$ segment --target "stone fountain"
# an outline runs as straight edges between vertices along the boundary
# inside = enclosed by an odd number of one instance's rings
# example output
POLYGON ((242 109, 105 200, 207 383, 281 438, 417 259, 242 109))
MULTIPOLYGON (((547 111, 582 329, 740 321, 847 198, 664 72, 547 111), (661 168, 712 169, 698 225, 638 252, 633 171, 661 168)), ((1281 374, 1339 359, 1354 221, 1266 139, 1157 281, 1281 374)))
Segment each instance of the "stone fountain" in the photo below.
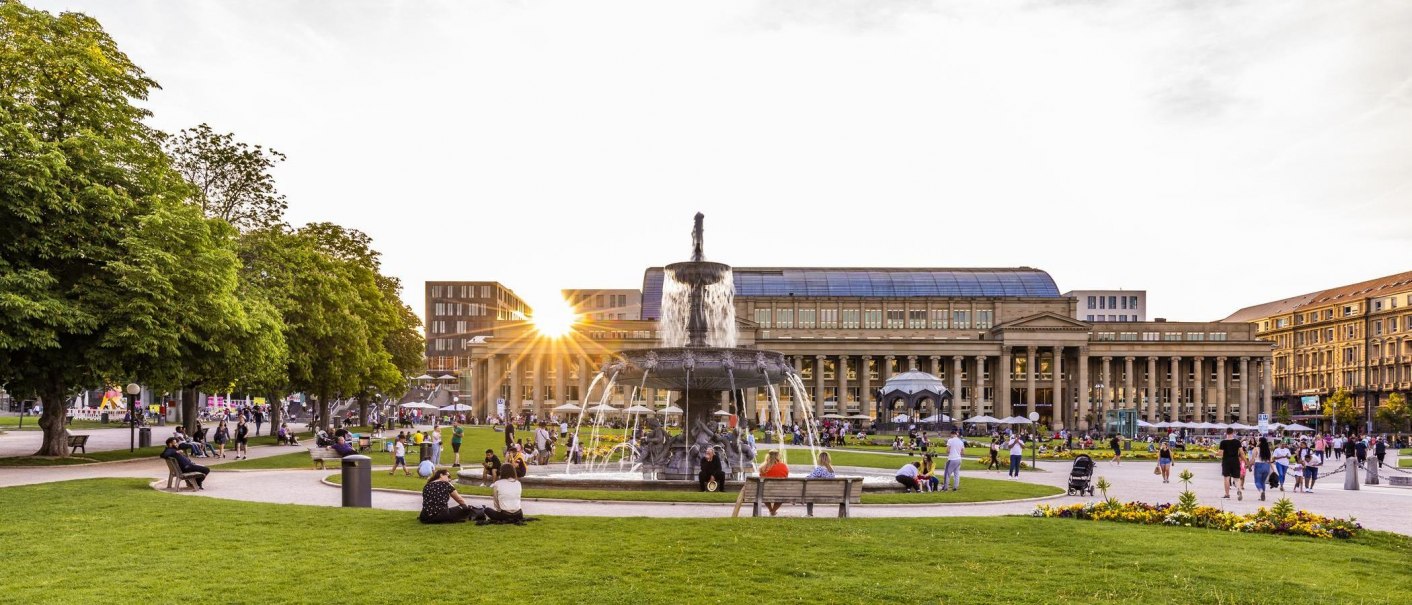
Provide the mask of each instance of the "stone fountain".
POLYGON ((671 479, 695 479, 701 454, 706 448, 715 448, 734 474, 748 471, 755 452, 742 439, 744 426, 723 433, 717 430, 719 411, 743 417, 745 412, 735 395, 742 389, 788 384, 795 372, 782 353, 735 347, 735 323, 730 266, 705 260, 703 245, 703 214, 696 213, 693 234, 692 260, 666 265, 660 348, 621 351, 602 371, 612 382, 666 390, 679 394, 673 404, 683 409, 683 433, 672 437, 653 419, 644 433, 639 460, 644 478, 671 479), (723 410, 722 393, 731 393, 731 403, 723 410))

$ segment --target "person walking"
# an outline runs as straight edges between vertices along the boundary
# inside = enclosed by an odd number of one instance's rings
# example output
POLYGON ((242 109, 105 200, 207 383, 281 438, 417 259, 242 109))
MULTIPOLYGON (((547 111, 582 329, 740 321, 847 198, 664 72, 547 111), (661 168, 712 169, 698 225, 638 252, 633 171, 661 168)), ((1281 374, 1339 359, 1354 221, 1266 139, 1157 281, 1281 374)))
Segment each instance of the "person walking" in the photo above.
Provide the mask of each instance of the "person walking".
POLYGON ((1266 498, 1266 491, 1268 476, 1271 470, 1272 451, 1268 439, 1262 435, 1258 440, 1256 458, 1252 470, 1252 478, 1255 482, 1260 493, 1259 498, 1263 502, 1266 498))
POLYGON ((1377 466, 1380 468, 1384 466, 1386 454, 1386 439, 1385 436, 1382 438, 1377 438, 1374 447, 1374 454, 1378 462, 1377 466))
POLYGON ((399 466, 404 469, 404 474, 408 476, 411 475, 406 462, 406 450, 405 437, 399 434, 393 446, 394 462, 389 474, 394 476, 396 470, 399 466))
POLYGON ((235 460, 243 459, 248 459, 248 439, 249 427, 246 423, 243 415, 238 421, 235 431, 235 449, 236 453, 235 460))
POLYGON ((460 425, 459 421, 454 421, 452 425, 452 433, 451 446, 453 450, 453 467, 457 468, 461 467, 460 450, 463 441, 464 429, 460 425))
POLYGON ((941 490, 959 491, 960 472, 965 443, 960 437, 959 431, 953 430, 950 438, 946 441, 947 459, 941 486, 941 490))
POLYGON ((1319 469, 1322 465, 1325 459, 1323 452, 1316 449, 1310 452, 1303 462, 1305 483, 1304 487, 1306 493, 1312 493, 1319 474, 1319 469))
POLYGON ((253 412, 253 416, 255 427, 255 434, 257 437, 260 433, 261 427, 264 421, 264 414, 258 406, 253 412))
POLYGON ((1172 455, 1172 451, 1167 441, 1163 441, 1158 452, 1158 469, 1164 484, 1170 483, 1170 473, 1173 460, 1172 455))
POLYGON ((1357 473, 1359 468, 1359 464, 1357 459, 1356 434, 1350 434, 1347 439, 1343 440, 1341 454, 1344 460, 1345 470, 1345 479, 1344 490, 1360 490, 1357 473))
POLYGON ((430 434, 430 438, 431 460, 434 466, 440 466, 440 458, 442 451, 442 441, 441 430, 434 427, 430 434))
POLYGON ((1023 443, 1018 436, 1011 434, 1010 439, 1005 443, 1010 455, 1010 463, 1008 476, 1015 478, 1019 477, 1023 452, 1023 443))
POLYGON ((1222 456, 1221 466, 1222 472, 1224 493, 1223 498, 1229 500, 1231 487, 1237 487, 1237 500, 1243 499, 1243 491, 1238 483, 1241 477, 1246 462, 1244 452, 1240 442, 1235 435, 1234 429, 1228 428, 1224 438, 1219 445, 1222 456))
POLYGON ((1278 485, 1281 492, 1285 492, 1285 485, 1286 475, 1290 465, 1290 461, 1291 451, 1283 442, 1279 442, 1272 453, 1272 458, 1274 465, 1274 470, 1278 475, 1278 485))
POLYGON ((1110 439, 1110 447, 1114 453, 1113 460, 1114 465, 1120 465, 1122 454, 1119 437, 1115 432, 1110 439))
POLYGON ((987 470, 998 470, 1000 466, 998 459, 998 455, 1000 448, 1000 441, 998 437, 996 437, 991 440, 989 447, 989 460, 987 464, 987 470))
POLYGON ((224 451, 225 445, 230 439, 229 431, 226 422, 223 418, 217 426, 213 439, 217 447, 217 456, 220 458, 225 458, 224 451))

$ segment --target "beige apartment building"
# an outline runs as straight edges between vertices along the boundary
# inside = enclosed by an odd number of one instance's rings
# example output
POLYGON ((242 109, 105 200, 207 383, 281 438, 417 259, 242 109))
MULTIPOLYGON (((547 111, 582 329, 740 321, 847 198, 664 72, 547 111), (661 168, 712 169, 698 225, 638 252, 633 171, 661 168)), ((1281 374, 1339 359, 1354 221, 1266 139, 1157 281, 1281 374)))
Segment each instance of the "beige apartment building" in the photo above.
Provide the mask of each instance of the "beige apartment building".
POLYGON ((1287 406, 1293 416, 1319 416, 1324 400, 1338 389, 1348 390, 1356 397, 1369 420, 1374 409, 1393 392, 1408 393, 1412 388, 1412 293, 1412 272, 1406 272, 1243 308, 1223 321, 1250 323, 1257 337, 1274 343, 1273 395, 1277 408, 1287 406))
MULTIPOLYGON (((779 351, 791 357, 817 414, 836 413, 886 419, 901 411, 893 403, 876 401, 875 391, 892 375, 917 368, 941 378, 952 394, 912 414, 946 413, 959 419, 984 414, 1000 417, 1037 412, 1045 425, 1097 429, 1109 411, 1134 410, 1144 420, 1253 421, 1271 408, 1271 344, 1258 338, 1251 323, 1142 321, 1090 323, 1073 318, 1078 300, 1060 293, 1049 274, 1032 268, 970 269, 736 268, 733 273, 739 347, 779 351)), ((649 268, 644 274, 640 320, 586 321, 569 337, 551 339, 537 336, 526 322, 496 322, 490 336, 471 343, 469 372, 462 374, 463 403, 468 393, 478 413, 530 411, 545 416, 558 404, 601 400, 603 383, 594 384, 594 373, 619 349, 657 347, 657 320, 661 315, 662 268, 649 268)), ((621 408, 630 397, 656 407, 668 406, 667 393, 648 391, 635 395, 631 385, 617 385, 608 400, 621 408)), ((743 390, 744 412, 754 418, 769 407, 766 389, 743 390)), ((789 388, 777 391, 782 407, 800 404, 789 388)))

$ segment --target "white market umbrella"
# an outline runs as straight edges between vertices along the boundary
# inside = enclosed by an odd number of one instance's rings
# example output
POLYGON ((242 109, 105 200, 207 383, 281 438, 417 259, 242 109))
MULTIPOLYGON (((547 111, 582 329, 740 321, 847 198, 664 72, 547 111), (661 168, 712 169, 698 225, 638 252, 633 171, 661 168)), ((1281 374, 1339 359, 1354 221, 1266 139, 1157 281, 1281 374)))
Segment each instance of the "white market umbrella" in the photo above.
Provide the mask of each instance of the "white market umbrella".
MULTIPOLYGON (((828 413, 830 414, 825 414, 820 418, 827 419, 846 419, 846 416, 836 413, 828 413)), ((720 414, 720 412, 717 413, 720 414)))
POLYGON ((590 407, 585 411, 596 413, 615 413, 621 410, 617 408, 606 404, 600 404, 590 407))
POLYGON ((444 380, 449 379, 454 379, 458 378, 454 375, 450 374, 444 374, 438 378, 444 380))
POLYGON ((1285 426, 1285 430, 1295 432, 1307 432, 1312 431, 1315 429, 1296 423, 1285 426))
POLYGON ((413 379, 418 380, 434 380, 435 378, 427 374, 423 374, 413 379))
POLYGON ((905 414, 899 414, 892 419, 892 422, 908 422, 910 417, 905 414))
POLYGON ((576 404, 569 403, 565 403, 560 405, 553 408, 553 411, 562 412, 580 411, 580 405, 576 404))
POLYGON ((642 405, 638 404, 639 405, 634 405, 623 411, 629 413, 653 413, 652 409, 642 405))
POLYGON ((988 415, 982 415, 969 418, 962 422, 967 423, 978 424, 983 423, 997 423, 1001 420, 988 415))
POLYGON ((851 415, 847 417, 848 419, 863 420, 868 420, 872 418, 866 414, 854 414, 856 415, 851 415))
POLYGON ((674 405, 672 405, 667 407, 660 410, 661 413, 666 414, 678 414, 683 413, 683 409, 674 405))
POLYGON ((1156 428, 1153 424, 1142 420, 1138 420, 1137 425, 1140 428, 1156 428))
POLYGON ((1029 419, 1019 416, 1013 416, 1004 420, 1010 424, 1020 424, 1027 425, 1033 423, 1029 419))
POLYGON ((437 406, 422 402, 408 402, 399 406, 406 409, 438 409, 437 406))
POLYGON ((1160 421, 1152 425, 1151 424, 1152 428, 1173 428, 1174 424, 1167 421, 1160 421))
POLYGON ((1230 429, 1231 428, 1238 430, 1250 430, 1255 428, 1255 427, 1241 423, 1237 422, 1230 425, 1230 429))
POLYGON ((448 405, 440 408, 441 411, 451 412, 470 411, 472 408, 466 405, 457 403, 457 404, 448 405))
POLYGON ((937 414, 922 419, 921 422, 926 423, 947 422, 951 422, 952 418, 943 414, 937 414))

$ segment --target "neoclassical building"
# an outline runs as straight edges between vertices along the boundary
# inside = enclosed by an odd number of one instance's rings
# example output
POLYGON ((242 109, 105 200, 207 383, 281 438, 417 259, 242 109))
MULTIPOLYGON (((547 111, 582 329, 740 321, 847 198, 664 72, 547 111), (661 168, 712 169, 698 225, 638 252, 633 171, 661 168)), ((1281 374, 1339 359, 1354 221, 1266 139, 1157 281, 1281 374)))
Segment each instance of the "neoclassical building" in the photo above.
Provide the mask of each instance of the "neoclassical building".
MULTIPOLYGON (((832 413, 887 419, 900 410, 880 408, 875 391, 893 374, 916 368, 940 377, 952 394, 917 413, 948 413, 959 419, 982 414, 1000 417, 1037 412, 1045 425, 1096 429, 1109 410, 1135 410, 1140 419, 1252 423, 1271 407, 1271 342, 1258 339, 1250 323, 1143 321, 1090 323, 1074 319, 1078 299, 1062 295, 1047 272, 1025 267, 993 269, 734 268, 738 346, 778 351, 792 358, 817 415, 832 413)), ((526 322, 498 321, 487 336, 467 343, 470 363, 460 374, 463 403, 469 396, 478 413, 529 411, 547 416, 556 405, 602 398, 602 380, 594 385, 593 374, 616 350, 657 346, 657 318, 661 315, 662 268, 648 268, 644 276, 641 321, 583 321, 569 337, 553 339, 538 336, 526 322)), ((617 385, 609 400, 626 406, 628 397, 658 407, 668 405, 667 393, 635 392, 631 385, 617 385)), ((769 395, 759 388, 740 392, 744 413, 757 419, 768 407, 769 395)), ((780 404, 795 409, 803 402, 786 387, 778 390, 780 404)))

